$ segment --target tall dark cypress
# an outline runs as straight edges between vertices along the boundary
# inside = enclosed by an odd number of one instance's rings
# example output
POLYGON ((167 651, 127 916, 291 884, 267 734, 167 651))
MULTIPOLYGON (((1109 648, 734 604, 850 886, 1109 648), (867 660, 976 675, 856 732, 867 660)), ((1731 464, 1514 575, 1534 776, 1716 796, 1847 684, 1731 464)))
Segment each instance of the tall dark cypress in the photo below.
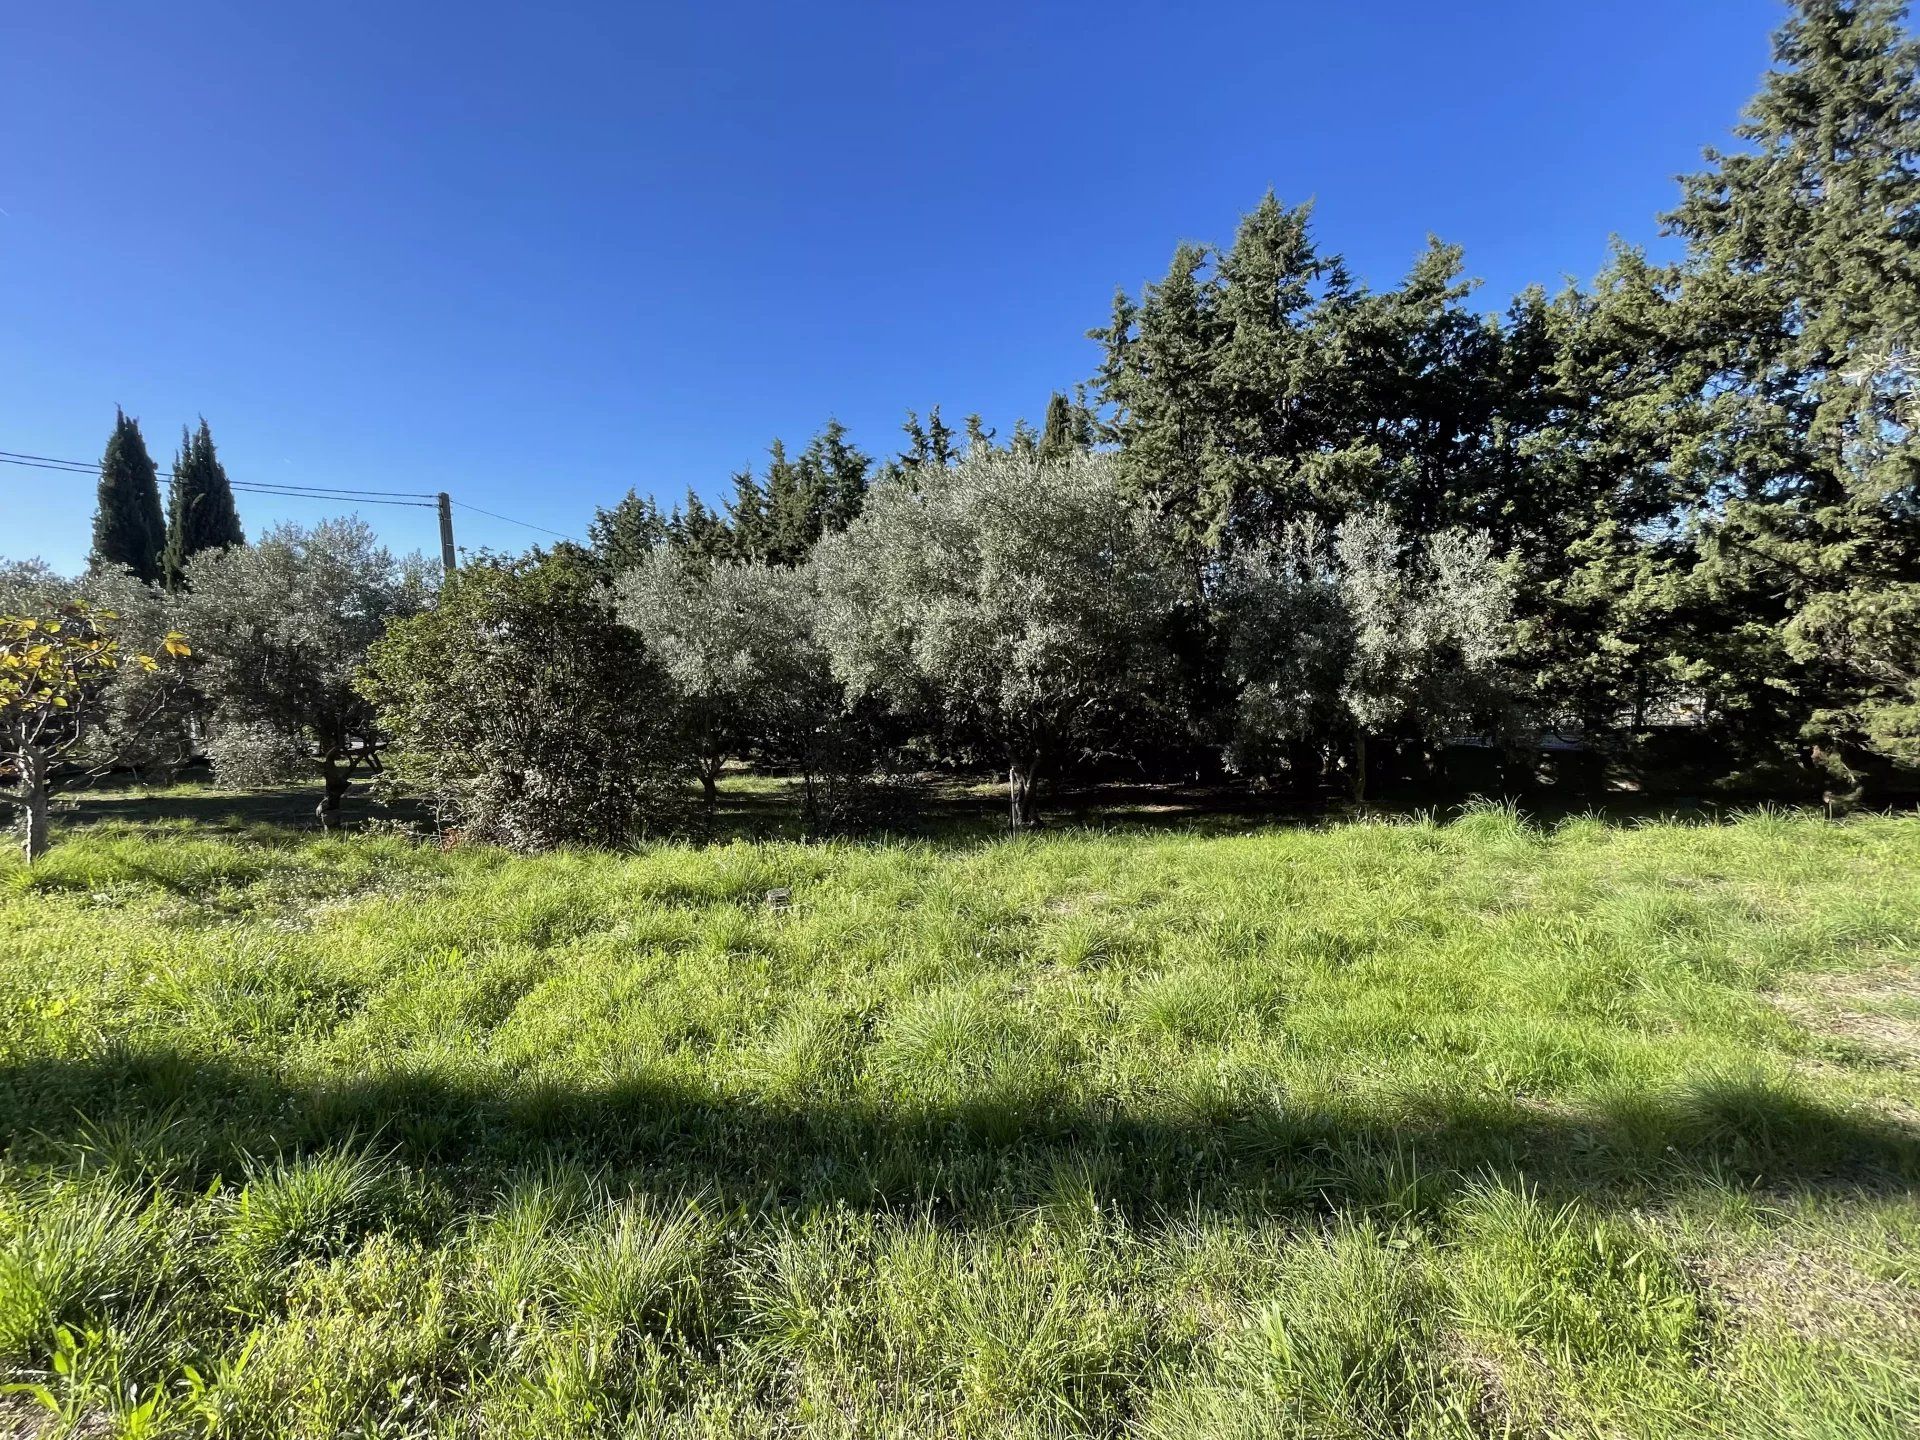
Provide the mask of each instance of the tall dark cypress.
POLYGON ((131 569, 142 581, 155 582, 161 578, 166 534, 155 466, 137 422, 117 409, 115 424, 102 459, 90 563, 94 569, 131 569))
POLYGON ((181 587, 188 562, 202 551, 234 547, 245 543, 230 484, 216 453, 207 423, 203 417, 196 432, 184 431, 170 489, 168 527, 164 563, 164 579, 169 588, 181 587))
POLYGON ((1057 391, 1052 394, 1046 412, 1044 425, 1039 443, 1039 459, 1050 460, 1064 457, 1074 448, 1071 407, 1065 395, 1057 391))

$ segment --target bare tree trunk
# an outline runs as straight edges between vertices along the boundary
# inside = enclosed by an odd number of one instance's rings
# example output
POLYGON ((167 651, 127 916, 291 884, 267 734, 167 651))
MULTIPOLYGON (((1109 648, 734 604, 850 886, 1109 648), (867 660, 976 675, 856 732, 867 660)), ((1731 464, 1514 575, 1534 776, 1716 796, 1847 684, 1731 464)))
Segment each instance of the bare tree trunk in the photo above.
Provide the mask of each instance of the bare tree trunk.
POLYGON ((323 795, 316 809, 316 816, 322 829, 328 831, 340 828, 342 803, 350 782, 350 768, 339 763, 335 757, 329 755, 323 762, 323 795))
POLYGON ((1356 729, 1354 743, 1354 764, 1352 780, 1352 800, 1355 805, 1365 804, 1368 776, 1368 738, 1364 729, 1356 729))
POLYGON ((703 797, 703 812, 702 823, 704 839, 711 841, 716 827, 718 798, 717 778, 725 760, 702 760, 699 764, 698 771, 703 797))
POLYGON ((49 800, 48 795, 50 764, 48 757, 38 746, 26 745, 16 756, 20 792, 26 812, 23 840, 23 854, 27 863, 32 864, 47 849, 49 837, 49 800))
POLYGON ((817 838, 820 827, 820 810, 814 773, 809 766, 802 769, 803 801, 801 821, 803 835, 810 839, 817 838))
POLYGON ((1016 833, 1032 828, 1036 825, 1035 796, 1039 760, 1036 756, 1024 761, 1016 760, 1009 768, 1010 829, 1016 833))

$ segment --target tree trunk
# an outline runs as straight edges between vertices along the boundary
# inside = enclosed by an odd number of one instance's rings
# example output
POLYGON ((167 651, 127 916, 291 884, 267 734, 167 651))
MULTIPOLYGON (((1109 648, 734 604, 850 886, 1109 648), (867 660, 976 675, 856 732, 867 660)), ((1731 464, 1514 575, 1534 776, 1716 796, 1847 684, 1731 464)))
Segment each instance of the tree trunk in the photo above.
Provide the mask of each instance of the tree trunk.
POLYGON ((342 803, 349 787, 350 769, 330 756, 323 762, 323 795, 316 809, 316 817, 323 830, 330 831, 340 828, 342 803))
POLYGON ((704 837, 710 841, 714 834, 717 817, 718 793, 717 778, 725 760, 714 760, 700 762, 699 775, 703 798, 703 811, 702 824, 704 837))
POLYGON ((801 823, 803 836, 809 839, 818 838, 820 827, 820 811, 814 772, 809 768, 802 768, 803 800, 801 823))
POLYGON ((1013 762, 1009 769, 1010 828, 1015 834, 1036 826, 1035 794, 1040 759, 1036 756, 1028 760, 1013 762))
POLYGON ((1354 762, 1352 780, 1352 800, 1355 805, 1364 805, 1366 797, 1368 774, 1368 738, 1364 729, 1356 729, 1354 741, 1354 762))
POLYGON ((23 856, 30 865, 47 849, 49 832, 49 803, 48 794, 50 763, 46 753, 36 746, 27 745, 17 754, 18 784, 26 812, 23 840, 23 856))

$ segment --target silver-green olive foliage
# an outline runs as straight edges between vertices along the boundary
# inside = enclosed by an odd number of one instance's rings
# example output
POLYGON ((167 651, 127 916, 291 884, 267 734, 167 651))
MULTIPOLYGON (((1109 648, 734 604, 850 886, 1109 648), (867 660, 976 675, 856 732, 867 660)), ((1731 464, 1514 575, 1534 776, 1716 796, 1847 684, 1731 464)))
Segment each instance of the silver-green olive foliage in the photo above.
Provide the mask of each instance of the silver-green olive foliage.
POLYGON ((1230 675, 1238 690, 1232 757, 1244 771, 1264 769, 1277 745, 1345 733, 1363 743, 1368 735, 1410 732, 1431 738, 1486 722, 1500 703, 1503 663, 1512 641, 1513 584, 1486 536, 1452 529, 1415 543, 1376 509, 1351 517, 1331 535, 1309 519, 1290 526, 1278 544, 1247 549, 1225 561, 1219 587, 1230 675))
POLYGON ((273 527, 254 544, 202 552, 187 566, 189 588, 180 597, 180 628, 191 633, 200 665, 197 680, 210 708, 211 750, 219 778, 227 784, 263 785, 335 770, 376 753, 380 740, 372 705, 353 689, 356 672, 392 620, 419 612, 432 598, 429 568, 419 556, 394 557, 362 520, 351 518, 273 527))
POLYGON ((804 759, 807 735, 837 715, 840 695, 814 631, 816 600, 813 569, 708 559, 664 544, 652 550, 622 574, 615 588, 618 618, 637 632, 672 684, 683 743, 703 781, 711 787, 725 761, 758 756, 784 762, 804 759))
POLYGON ((1183 596, 1182 578, 1145 511, 1125 496, 1111 458, 1080 454, 1047 460, 978 446, 952 469, 921 467, 911 482, 884 483, 870 492, 863 512, 846 530, 823 540, 815 552, 821 597, 819 634, 835 672, 854 699, 876 698, 903 713, 929 714, 951 748, 978 747, 1009 765, 1016 791, 1034 775, 1108 742, 1147 705, 1178 690, 1168 624, 1183 596))

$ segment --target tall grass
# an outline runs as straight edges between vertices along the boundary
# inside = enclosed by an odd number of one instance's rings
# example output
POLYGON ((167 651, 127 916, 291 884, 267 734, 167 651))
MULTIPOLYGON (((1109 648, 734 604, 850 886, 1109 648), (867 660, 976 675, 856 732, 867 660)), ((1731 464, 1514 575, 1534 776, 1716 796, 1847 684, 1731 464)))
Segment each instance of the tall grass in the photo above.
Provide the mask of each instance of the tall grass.
POLYGON ((1078 832, 1022 842, 683 846, 529 859, 264 829, 225 838, 130 824, 78 833, 35 868, 0 867, 0 1367, 19 1406, 161 1434, 1482 1436, 1537 1434, 1895 1436, 1920 1428, 1920 1086, 1911 1057, 1920 897, 1920 821, 1760 814, 1722 825, 1533 825, 1487 808, 1460 818, 1213 834, 1078 832))

